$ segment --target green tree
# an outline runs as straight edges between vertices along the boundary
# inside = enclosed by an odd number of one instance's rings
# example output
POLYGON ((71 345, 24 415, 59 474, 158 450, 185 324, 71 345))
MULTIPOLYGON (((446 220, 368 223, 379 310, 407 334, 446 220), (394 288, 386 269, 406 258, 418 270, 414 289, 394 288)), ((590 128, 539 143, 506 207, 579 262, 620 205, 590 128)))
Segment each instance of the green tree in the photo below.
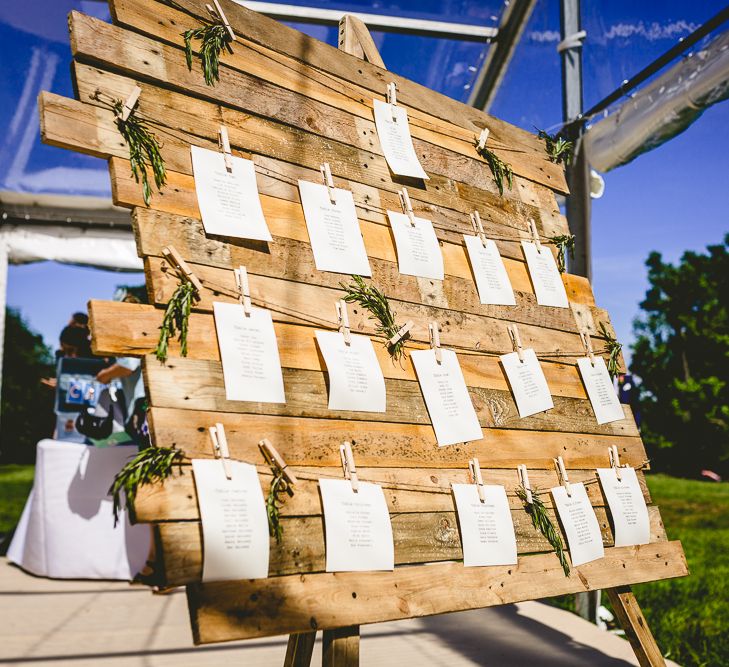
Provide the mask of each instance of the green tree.
POLYGON ((710 468, 726 475, 729 469, 729 234, 720 245, 709 246, 706 253, 685 252, 677 266, 663 262, 660 254, 652 252, 646 263, 650 285, 641 307, 644 312, 634 323, 635 340, 631 370, 642 379, 641 408, 643 434, 649 453, 658 467, 683 476, 694 476, 701 468, 710 468))
POLYGON ((54 419, 53 410, 54 390, 41 384, 41 379, 55 374, 52 354, 40 335, 31 330, 16 310, 6 309, 6 315, 2 383, 0 426, 0 460, 4 463, 28 463, 34 461, 36 444, 39 440, 52 434, 54 419))

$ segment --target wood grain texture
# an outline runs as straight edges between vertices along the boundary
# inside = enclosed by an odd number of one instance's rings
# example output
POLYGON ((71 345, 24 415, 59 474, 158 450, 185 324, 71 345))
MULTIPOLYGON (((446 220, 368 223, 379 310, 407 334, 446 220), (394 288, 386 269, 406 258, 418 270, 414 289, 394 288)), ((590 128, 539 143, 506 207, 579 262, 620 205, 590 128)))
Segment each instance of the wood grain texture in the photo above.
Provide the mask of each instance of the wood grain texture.
POLYGON ((426 616, 445 612, 479 608, 570 593, 682 576, 689 571, 679 542, 661 542, 637 547, 607 548, 604 558, 575 568, 572 576, 565 577, 555 555, 550 553, 521 557, 517 566, 463 568, 462 563, 446 563, 396 569, 390 573, 343 573, 280 577, 262 580, 188 585, 188 599, 195 643, 199 644, 270 635, 426 616))

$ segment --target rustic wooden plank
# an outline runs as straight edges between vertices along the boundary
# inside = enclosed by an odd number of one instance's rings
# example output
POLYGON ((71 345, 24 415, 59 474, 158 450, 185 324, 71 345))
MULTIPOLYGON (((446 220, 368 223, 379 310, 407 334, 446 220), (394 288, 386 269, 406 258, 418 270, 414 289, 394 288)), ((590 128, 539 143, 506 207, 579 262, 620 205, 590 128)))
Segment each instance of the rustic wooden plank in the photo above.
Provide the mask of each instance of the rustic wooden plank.
MULTIPOLYGON (((411 565, 462 559, 461 541, 455 511, 444 512, 399 513, 391 515, 396 565, 411 565)), ((325 548, 323 519, 319 516, 282 518, 281 525, 283 529, 281 543, 277 544, 274 538, 270 539, 269 576, 284 576, 297 573, 310 574, 325 571, 325 548)), ((164 573, 163 585, 167 587, 201 582, 203 561, 201 523, 189 522, 160 523, 156 527, 162 546, 161 560, 158 569, 160 575, 164 573)), ((537 529, 532 526, 531 520, 523 509, 512 511, 518 553, 522 555, 551 551, 550 545, 537 529)), ((652 543, 665 542, 665 534, 658 509, 652 505, 649 509, 652 543)), ((609 547, 615 544, 605 507, 596 507, 595 511, 600 527, 604 545, 609 547)), ((554 512, 551 508, 548 512, 566 545, 566 540, 554 512)))
MULTIPOLYGON (((388 399, 388 408, 386 413, 369 413, 329 410, 325 374, 318 372, 283 368, 283 376, 287 402, 283 404, 231 401, 226 399, 221 364, 214 361, 186 359, 170 359, 163 366, 153 357, 145 357, 143 361, 144 376, 150 402, 153 406, 233 413, 299 417, 314 417, 349 420, 353 422, 388 422, 406 424, 430 424, 430 419, 417 382, 401 380, 385 380, 388 399)), ((471 387, 469 393, 480 422, 484 428, 496 427, 530 430, 579 432, 605 434, 619 434, 634 427, 630 413, 626 410, 626 419, 600 426, 588 417, 593 414, 589 401, 555 396, 553 410, 520 419, 510 392, 471 387)), ((431 442, 435 446, 435 437, 431 433, 431 442)), ((486 430, 483 437, 488 439, 490 434, 486 430)), ((352 425, 352 430, 359 430, 359 426, 352 425)))
POLYGON ((386 69, 384 62, 365 23, 356 16, 347 14, 343 16, 339 23, 339 39, 338 48, 345 52, 367 61, 383 69, 386 69))
POLYGON ((346 627, 323 631, 322 650, 322 667, 359 667, 360 630, 359 625, 354 625, 346 627))
POLYGON ((310 667, 311 660, 316 638, 316 632, 304 632, 290 635, 288 640, 287 649, 284 661, 284 667, 310 667))
MULTIPOLYGON (((371 98, 383 96, 385 85, 381 78, 387 77, 386 81, 400 79, 392 74, 381 73, 376 87, 369 90, 356 83, 355 72, 362 73, 362 61, 358 59, 346 76, 333 76, 318 69, 314 63, 303 62, 298 54, 285 55, 280 51, 258 46, 247 39, 250 22, 247 20, 239 26, 241 37, 232 53, 223 54, 221 59, 224 65, 300 91, 308 96, 337 108, 345 109, 367 120, 371 119, 371 98)), ((474 113, 474 109, 456 103, 460 108, 456 123, 444 122, 432 114, 442 98, 431 90, 426 93, 432 98, 427 105, 409 110, 415 138, 428 140, 433 145, 445 146, 467 156, 474 156, 473 138, 487 125, 492 129, 492 142, 501 157, 512 163, 516 172, 556 190, 567 192, 563 170, 549 161, 545 153, 543 144, 532 135, 500 121, 479 115, 479 125, 466 124, 467 128, 462 129, 463 117, 474 113)), ((199 20, 185 15, 168 6, 155 5, 134 0, 117 0, 114 4, 115 22, 132 28, 179 47, 181 43, 179 35, 187 28, 199 26, 199 20)), ((400 99, 406 104, 412 83, 403 80, 405 87, 399 94, 400 99)), ((322 47, 329 48, 314 39, 309 46, 314 48, 311 56, 322 47)), ((207 16, 203 6, 199 6, 203 16, 207 16)), ((340 63, 344 61, 341 57, 333 56, 340 63)), ((308 53, 303 60, 308 61, 308 53)))
POLYGON ((156 446, 177 447, 189 458, 211 457, 208 427, 216 422, 224 423, 231 455, 235 458, 248 461, 259 461, 258 442, 264 437, 269 438, 290 465, 313 466, 340 466, 339 445, 346 439, 353 443, 358 466, 377 467, 424 468, 437 477, 437 468, 454 468, 463 466, 463 462, 475 456, 488 468, 513 468, 522 463, 531 468, 554 470, 553 458, 561 454, 571 469, 604 467, 608 465, 608 448, 613 445, 618 446, 621 461, 633 466, 641 465, 646 459, 646 454, 628 406, 623 406, 629 418, 614 424, 612 435, 491 428, 483 440, 465 445, 435 447, 431 425, 410 425, 369 422, 350 423, 332 419, 299 418, 212 412, 158 407, 153 406, 148 414, 156 446))
POLYGON ((607 549, 604 558, 579 566, 571 577, 565 577, 555 555, 548 553, 520 558, 518 566, 464 568, 461 563, 444 563, 417 567, 397 568, 393 573, 326 573, 304 576, 278 577, 264 580, 200 584, 188 586, 188 597, 194 640, 196 644, 345 626, 357 623, 373 623, 497 605, 583 591, 683 576, 689 573, 680 542, 663 542, 637 547, 615 547, 607 549))
MULTIPOLYGON (((434 512, 455 511, 453 499, 448 490, 452 483, 472 483, 467 468, 432 470, 426 469, 372 468, 357 466, 360 480, 381 484, 390 512, 434 512)), ((189 465, 182 465, 162 483, 144 485, 139 488, 135 501, 135 518, 137 522, 148 523, 200 520, 192 469, 189 465)), ((280 509, 281 517, 321 515, 321 504, 316 477, 341 477, 341 468, 321 468, 289 466, 299 479, 293 496, 286 499, 280 509)), ((509 493, 508 499, 512 509, 521 509, 521 502, 512 492, 519 484, 516 470, 481 468, 485 483, 503 485, 509 493)), ((590 482, 585 487, 591 502, 596 507, 605 505, 605 500, 594 470, 575 469, 569 468, 571 482, 590 482)), ((530 481, 535 489, 547 489, 559 484, 554 471, 534 469, 530 471, 530 481)), ((259 469, 259 476, 263 493, 267 495, 272 475, 259 469)), ((639 470, 637 474, 646 502, 651 502, 644 475, 639 470)), ((542 498, 546 506, 552 508, 551 494, 545 493, 542 498)), ((263 458, 259 456, 249 462, 262 466, 263 458)))

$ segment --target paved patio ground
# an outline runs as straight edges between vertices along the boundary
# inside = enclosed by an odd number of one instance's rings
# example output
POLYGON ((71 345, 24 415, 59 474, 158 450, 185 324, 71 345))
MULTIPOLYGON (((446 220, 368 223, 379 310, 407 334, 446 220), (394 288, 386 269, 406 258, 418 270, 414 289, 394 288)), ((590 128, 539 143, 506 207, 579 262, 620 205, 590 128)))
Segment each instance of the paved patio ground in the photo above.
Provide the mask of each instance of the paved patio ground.
MULTIPOLYGON (((281 667, 287 640, 283 637, 199 647, 192 646, 184 590, 165 595, 152 595, 148 590, 117 582, 47 580, 31 576, 0 558, 0 665, 24 665, 35 667, 188 667, 231 665, 243 667, 281 667)), ((363 667, 397 665, 460 667, 483 665, 491 667, 621 667, 638 664, 628 643, 570 614, 535 601, 501 607, 414 620, 362 626, 361 663, 363 667)), ((311 664, 321 664, 319 641, 311 664)))

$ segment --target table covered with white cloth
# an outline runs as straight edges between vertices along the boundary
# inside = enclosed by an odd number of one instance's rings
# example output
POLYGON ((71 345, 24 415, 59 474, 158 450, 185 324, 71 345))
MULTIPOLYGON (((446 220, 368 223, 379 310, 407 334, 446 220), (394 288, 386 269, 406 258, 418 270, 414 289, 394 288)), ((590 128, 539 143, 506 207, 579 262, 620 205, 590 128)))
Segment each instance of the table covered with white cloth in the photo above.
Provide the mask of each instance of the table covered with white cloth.
POLYGON ((99 448, 68 442, 43 440, 38 443, 34 483, 7 554, 7 558, 32 574, 57 578, 104 579, 130 580, 144 567, 150 548, 150 527, 146 525, 130 526, 126 513, 122 512, 118 525, 114 527, 111 498, 107 493, 115 475, 138 451, 135 445, 99 448))

